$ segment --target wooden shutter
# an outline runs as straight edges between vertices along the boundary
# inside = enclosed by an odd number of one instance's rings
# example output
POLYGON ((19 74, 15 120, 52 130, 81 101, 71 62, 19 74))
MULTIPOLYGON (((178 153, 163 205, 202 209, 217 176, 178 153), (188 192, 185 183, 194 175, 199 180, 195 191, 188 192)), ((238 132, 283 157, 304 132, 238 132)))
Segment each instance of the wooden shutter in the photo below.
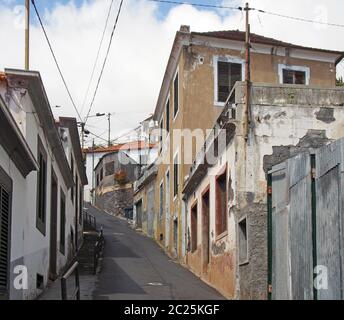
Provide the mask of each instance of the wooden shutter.
POLYGON ((218 96, 217 98, 219 102, 226 102, 227 99, 229 94, 229 82, 230 64, 227 62, 218 61, 218 96))
POLYGON ((0 292, 6 292, 8 288, 8 275, 9 253, 9 245, 10 245, 9 241, 10 223, 9 224, 10 216, 10 193, 8 192, 0 185, 0 292))

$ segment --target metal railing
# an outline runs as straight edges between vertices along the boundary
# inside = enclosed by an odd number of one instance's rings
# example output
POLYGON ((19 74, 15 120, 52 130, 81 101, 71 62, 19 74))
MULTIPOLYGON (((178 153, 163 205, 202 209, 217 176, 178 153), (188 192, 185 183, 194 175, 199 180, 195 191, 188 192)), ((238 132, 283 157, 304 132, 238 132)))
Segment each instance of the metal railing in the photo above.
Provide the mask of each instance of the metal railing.
POLYGON ((97 229, 97 224, 96 217, 92 215, 87 212, 83 212, 83 223, 85 228, 85 224, 86 225, 91 228, 97 229))
POLYGON ((104 246, 104 242, 103 229, 101 229, 98 235, 98 237, 94 247, 94 274, 96 274, 98 265, 99 258, 101 257, 103 250, 104 246))
POLYGON ((75 262, 66 272, 62 277, 61 280, 61 286, 62 300, 68 300, 67 285, 67 279, 71 277, 74 272, 75 275, 75 289, 72 296, 73 300, 80 300, 80 290, 79 273, 78 269, 79 263, 75 262))

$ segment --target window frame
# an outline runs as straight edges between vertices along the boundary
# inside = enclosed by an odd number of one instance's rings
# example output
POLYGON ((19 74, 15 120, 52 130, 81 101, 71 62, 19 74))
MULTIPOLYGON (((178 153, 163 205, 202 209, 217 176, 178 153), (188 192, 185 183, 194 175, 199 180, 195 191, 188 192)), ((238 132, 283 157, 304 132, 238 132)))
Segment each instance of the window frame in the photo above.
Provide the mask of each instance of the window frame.
POLYGON ((217 55, 213 56, 214 79, 214 104, 215 106, 224 107, 226 102, 222 102, 218 101, 218 62, 224 62, 236 64, 241 64, 242 66, 242 82, 245 78, 245 60, 238 57, 224 56, 217 55))
POLYGON ((163 179, 162 179, 159 185, 159 220, 161 220, 163 216, 164 210, 164 183, 163 179))
POLYGON ((165 124, 166 130, 169 136, 170 130, 170 106, 171 108, 170 101, 170 94, 169 94, 166 100, 165 107, 165 124), (167 107, 168 105, 168 109, 167 107))
POLYGON ((179 173, 180 175, 179 168, 179 150, 178 150, 174 153, 173 160, 173 191, 174 201, 177 199, 179 187, 179 173), (177 176, 175 173, 177 167, 177 176), (175 161, 176 157, 177 159, 177 164, 175 161), (177 181, 177 185, 176 183, 177 181))
POLYGON ((215 179, 215 228, 216 240, 220 239, 228 234, 228 178, 227 165, 225 165, 219 172, 216 176, 215 179), (221 226, 224 222, 225 225, 219 230, 218 225, 218 220, 219 216, 218 211, 221 204, 220 202, 219 204, 218 193, 219 188, 218 184, 218 180, 223 177, 224 175, 225 177, 225 189, 226 187, 225 196, 225 203, 223 207, 224 209, 224 213, 221 214, 222 219, 224 214, 225 219, 223 220, 225 221, 221 220, 221 226))
POLYGON ((175 121, 179 113, 180 107, 180 82, 179 71, 179 67, 178 67, 173 78, 173 122, 175 121), (176 99, 175 88, 175 81, 178 76, 178 83, 177 81, 178 86, 177 99, 177 112, 175 109, 176 104, 175 97, 176 99))
POLYGON ((47 197, 48 175, 48 168, 47 153, 41 140, 39 136, 37 138, 37 162, 39 166, 39 170, 37 171, 36 190, 36 228, 46 237, 47 203, 47 197), (42 180, 41 173, 42 173, 41 168, 41 156, 44 162, 44 169, 45 173, 43 185, 42 187, 41 183, 41 178, 42 180), (41 188, 44 188, 43 193, 41 188), (40 197, 43 196, 43 199, 40 197), (41 213, 40 211, 44 211, 41 213))
POLYGON ((305 72, 305 83, 304 85, 309 86, 310 80, 310 68, 305 66, 288 65, 284 64, 278 64, 278 70, 279 82, 280 84, 291 85, 302 85, 304 84, 288 84, 283 82, 283 70, 289 70, 294 71, 305 72))
POLYGON ((247 215, 245 215, 238 220, 238 254, 239 266, 249 263, 249 250, 248 231, 248 220, 247 215), (241 257, 241 253, 240 255, 241 250, 240 231, 240 224, 244 221, 245 221, 246 229, 246 255, 245 259, 242 260, 241 257))
POLYGON ((65 240, 66 230, 66 198, 65 194, 62 189, 61 187, 60 189, 60 243, 59 250, 61 254, 65 255, 66 239, 65 240), (62 206, 62 201, 64 202, 64 206, 62 206), (61 209, 65 208, 64 209, 64 210, 61 209), (63 238, 62 236, 63 234, 63 238))
POLYGON ((199 211, 198 200, 196 199, 191 206, 190 211, 190 216, 191 238, 190 249, 191 253, 193 253, 197 251, 198 241, 198 219, 199 211), (195 212, 196 216, 194 220, 193 218, 193 215, 195 212), (196 211, 195 209, 196 207, 196 211))

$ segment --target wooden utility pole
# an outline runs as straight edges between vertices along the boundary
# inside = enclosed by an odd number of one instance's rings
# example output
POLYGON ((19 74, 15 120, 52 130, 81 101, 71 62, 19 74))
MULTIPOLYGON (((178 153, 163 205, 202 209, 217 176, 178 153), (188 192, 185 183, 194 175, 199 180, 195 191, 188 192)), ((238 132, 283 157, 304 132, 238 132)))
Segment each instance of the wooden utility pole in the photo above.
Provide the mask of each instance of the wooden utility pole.
POLYGON ((246 5, 244 9, 246 13, 246 24, 245 47, 246 51, 245 56, 245 101, 244 124, 244 128, 243 126, 245 138, 246 142, 248 139, 249 130, 250 124, 250 97, 251 79, 250 64, 251 66, 250 55, 250 50, 251 46, 250 41, 250 31, 249 16, 249 12, 251 9, 248 3, 246 3, 246 5))
POLYGON ((29 70, 29 51, 30 33, 30 0, 25 0, 25 70, 29 70))
POLYGON ((108 113, 107 118, 108 116, 108 145, 110 148, 111 144, 111 113, 108 113))

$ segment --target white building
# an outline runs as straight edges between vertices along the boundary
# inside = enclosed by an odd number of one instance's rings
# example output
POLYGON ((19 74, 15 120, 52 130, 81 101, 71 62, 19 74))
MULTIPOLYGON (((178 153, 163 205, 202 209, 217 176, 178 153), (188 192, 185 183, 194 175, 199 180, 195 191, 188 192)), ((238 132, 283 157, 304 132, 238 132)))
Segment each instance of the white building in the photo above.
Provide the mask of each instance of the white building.
POLYGON ((55 122, 39 72, 6 69, 4 73, 0 73, 0 240, 0 299, 32 299, 38 296, 46 286, 49 279, 55 279, 67 265, 74 255, 76 246, 80 246, 82 225, 81 214, 82 207, 81 203, 83 186, 87 181, 82 161, 80 146, 75 119, 62 118, 58 126, 55 122), (18 283, 18 275, 23 280, 18 283))
POLYGON ((119 144, 108 147, 100 147, 93 150, 91 148, 84 150, 86 161, 86 170, 88 182, 88 185, 85 186, 84 197, 85 202, 91 202, 92 196, 92 191, 95 187, 96 182, 94 174, 94 169, 102 158, 106 155, 111 153, 115 153, 121 151, 128 155, 132 159, 137 163, 143 166, 150 164, 156 159, 157 155, 157 148, 156 144, 152 143, 146 143, 143 141, 134 141, 132 142, 119 144))

